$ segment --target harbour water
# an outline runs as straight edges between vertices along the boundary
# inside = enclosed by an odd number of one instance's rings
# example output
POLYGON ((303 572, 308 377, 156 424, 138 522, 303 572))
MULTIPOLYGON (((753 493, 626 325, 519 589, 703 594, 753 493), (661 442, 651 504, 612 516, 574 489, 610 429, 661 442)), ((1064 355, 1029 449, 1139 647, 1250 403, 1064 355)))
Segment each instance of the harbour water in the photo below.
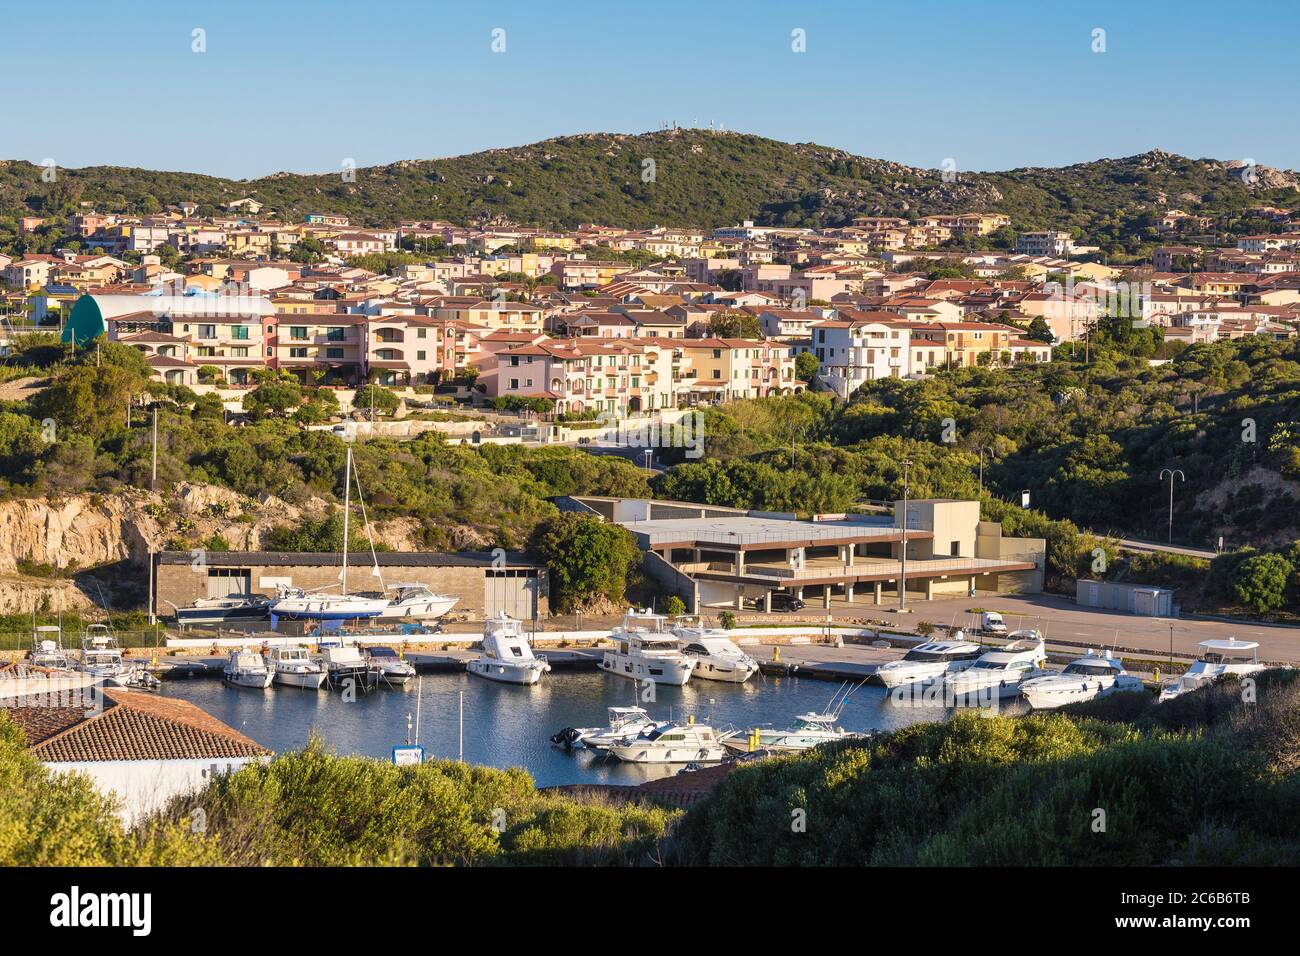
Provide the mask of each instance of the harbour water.
MULTIPOLYGON (((392 747, 406 742, 408 712, 413 717, 420 697, 420 740, 428 758, 457 758, 459 742, 458 721, 460 694, 464 692, 464 760, 497 767, 524 766, 540 786, 580 783, 633 784, 675 773, 678 768, 626 764, 589 752, 566 752, 550 744, 550 735, 568 726, 605 726, 607 706, 641 704, 657 719, 694 713, 697 721, 719 728, 744 729, 759 725, 790 726, 796 714, 823 710, 839 685, 823 680, 758 675, 743 685, 696 680, 681 688, 655 685, 655 702, 634 700, 637 689, 631 682, 598 671, 548 673, 538 685, 527 687, 498 684, 458 673, 428 674, 404 689, 383 689, 347 702, 339 692, 305 691, 277 686, 265 691, 231 687, 211 679, 166 681, 163 694, 188 700, 275 752, 302 748, 315 732, 334 752, 390 759, 392 747)), ((855 690, 844 708, 838 725, 853 731, 889 730, 920 721, 945 719, 943 707, 905 707, 889 702, 885 688, 868 685, 855 690)))

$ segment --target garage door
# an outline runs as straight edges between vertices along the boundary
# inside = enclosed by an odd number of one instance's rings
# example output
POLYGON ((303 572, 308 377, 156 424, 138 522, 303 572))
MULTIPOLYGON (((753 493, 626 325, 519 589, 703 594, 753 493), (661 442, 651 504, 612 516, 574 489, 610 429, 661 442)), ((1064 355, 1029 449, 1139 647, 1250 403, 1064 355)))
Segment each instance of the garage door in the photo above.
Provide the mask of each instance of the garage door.
POLYGON ((250 594, 250 584, 251 572, 247 570, 233 569, 213 569, 209 568, 207 579, 207 598, 222 598, 232 594, 250 594))
POLYGON ((484 584, 485 590, 484 605, 487 610, 487 616, 491 617, 503 612, 519 620, 531 620, 536 616, 537 604, 537 581, 536 572, 525 570, 487 571, 484 584))

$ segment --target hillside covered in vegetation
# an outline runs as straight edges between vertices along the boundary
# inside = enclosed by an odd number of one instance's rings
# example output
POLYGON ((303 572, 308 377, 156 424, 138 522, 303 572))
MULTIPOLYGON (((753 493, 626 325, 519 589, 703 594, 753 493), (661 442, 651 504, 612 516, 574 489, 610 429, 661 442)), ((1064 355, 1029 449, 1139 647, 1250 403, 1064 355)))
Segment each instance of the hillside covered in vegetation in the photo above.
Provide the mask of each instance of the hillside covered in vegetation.
POLYGON ((16 216, 64 214, 86 205, 101 212, 146 214, 181 201, 197 202, 203 215, 224 213, 225 203, 246 197, 256 198, 285 221, 299 221, 308 211, 346 214, 358 225, 392 224, 400 219, 442 219, 466 224, 496 218, 545 227, 571 227, 588 221, 626 227, 664 225, 712 228, 751 219, 763 224, 794 226, 840 226, 861 215, 919 216, 957 212, 998 211, 1012 217, 1012 230, 1061 228, 1113 255, 1134 254, 1157 239, 1156 225, 1163 211, 1174 208, 1214 219, 1214 232, 1268 231, 1273 224, 1244 215, 1249 206, 1300 204, 1299 181, 1290 173, 1258 167, 1247 177, 1235 163, 1187 158, 1158 151, 1055 168, 1029 168, 990 173, 959 172, 947 182, 941 170, 916 168, 814 144, 790 144, 753 135, 693 129, 677 129, 636 135, 592 133, 436 160, 412 160, 356 170, 351 182, 338 172, 315 175, 280 173, 256 180, 236 181, 195 174, 112 167, 59 170, 56 182, 43 182, 42 167, 19 161, 0 162, 0 241, 14 238, 16 216))

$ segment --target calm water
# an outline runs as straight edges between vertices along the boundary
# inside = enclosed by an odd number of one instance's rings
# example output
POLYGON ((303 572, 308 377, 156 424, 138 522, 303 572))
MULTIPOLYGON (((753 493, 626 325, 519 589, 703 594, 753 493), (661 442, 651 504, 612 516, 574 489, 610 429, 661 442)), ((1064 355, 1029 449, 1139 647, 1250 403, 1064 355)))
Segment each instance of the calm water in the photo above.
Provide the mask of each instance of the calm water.
MULTIPOLYGON (((676 768, 624 764, 586 751, 566 752, 550 744, 549 735, 568 726, 605 726, 607 706, 634 704, 633 683, 601 672, 556 671, 532 687, 502 685, 465 674, 425 674, 418 694, 415 682, 403 690, 382 689, 346 703, 339 692, 311 691, 275 686, 264 691, 230 687, 215 679, 165 681, 163 693, 190 701, 277 753, 302 747, 316 731, 335 752, 391 759, 391 747, 405 743, 408 712, 413 717, 420 697, 420 739, 428 757, 457 757, 459 694, 464 691, 464 757, 469 762, 499 767, 523 766, 541 786, 575 783, 631 784, 674 773, 676 768)), ((684 688, 657 686, 655 703, 641 702, 653 716, 666 718, 690 713, 716 727, 789 726, 795 714, 824 709, 839 685, 828 681, 759 675, 744 685, 694 680, 684 688)), ((853 731, 897 728, 917 721, 943 719, 942 708, 911 709, 889 703, 883 687, 864 686, 851 694, 839 724, 853 731)))

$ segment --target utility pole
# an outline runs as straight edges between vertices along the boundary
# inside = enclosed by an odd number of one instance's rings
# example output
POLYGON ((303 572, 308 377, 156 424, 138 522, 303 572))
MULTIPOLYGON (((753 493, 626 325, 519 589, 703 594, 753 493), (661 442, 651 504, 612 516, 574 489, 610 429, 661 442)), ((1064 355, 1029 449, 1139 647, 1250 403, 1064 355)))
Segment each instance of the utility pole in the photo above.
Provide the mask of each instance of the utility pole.
POLYGON ((909 470, 912 463, 910 459, 905 458, 901 461, 904 471, 904 488, 901 543, 900 552, 899 605, 900 612, 905 610, 906 586, 906 556, 907 540, 906 536, 908 520, 909 480, 909 470))
POLYGON ((1163 480, 1167 474, 1170 482, 1169 498, 1168 521, 1168 543, 1172 544, 1173 499, 1174 497, 1174 478, 1177 477, 1185 482, 1185 475, 1180 469, 1163 469, 1160 475, 1160 479, 1163 480))
POLYGON ((156 491, 157 463, 157 420, 158 412, 156 404, 153 409, 152 424, 152 451, 151 474, 151 491, 156 491))

